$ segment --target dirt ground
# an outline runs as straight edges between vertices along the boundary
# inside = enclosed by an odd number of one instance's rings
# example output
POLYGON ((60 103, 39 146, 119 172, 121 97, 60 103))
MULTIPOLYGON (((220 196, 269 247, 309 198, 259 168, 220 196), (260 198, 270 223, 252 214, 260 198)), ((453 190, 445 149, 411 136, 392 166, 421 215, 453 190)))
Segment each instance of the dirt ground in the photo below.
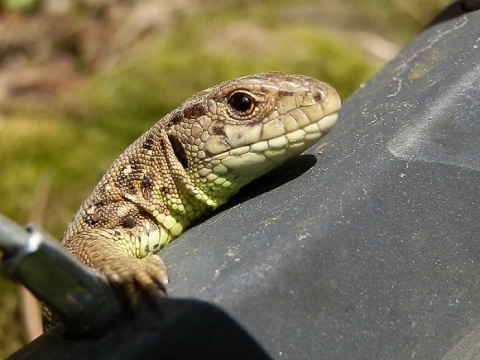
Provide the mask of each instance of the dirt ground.
POLYGON ((126 58, 152 36, 158 36, 172 30, 186 11, 195 11, 195 5, 184 1, 179 2, 169 1, 115 1, 77 2, 69 0, 40 2, 37 9, 31 12, 13 11, 4 11, 0 13, 0 107, 5 109, 14 105, 46 107, 53 102, 66 101, 66 95, 84 78, 95 72, 114 66, 117 62, 126 58))

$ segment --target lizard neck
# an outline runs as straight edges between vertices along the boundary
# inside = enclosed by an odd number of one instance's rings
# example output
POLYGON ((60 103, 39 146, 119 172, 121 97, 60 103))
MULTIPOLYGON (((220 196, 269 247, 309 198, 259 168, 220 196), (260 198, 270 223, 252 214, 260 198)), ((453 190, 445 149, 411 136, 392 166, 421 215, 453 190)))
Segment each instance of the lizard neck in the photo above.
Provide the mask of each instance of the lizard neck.
POLYGON ((152 207, 148 206, 144 207, 156 220, 156 221, 163 229, 167 233, 168 239, 162 246, 166 245, 180 235, 196 221, 227 201, 228 198, 220 196, 209 186, 198 182, 195 176, 184 172, 183 174, 179 174, 172 176, 171 180, 175 185, 175 191, 161 194, 162 202, 162 207, 166 208, 166 211, 159 211, 157 206, 152 207))

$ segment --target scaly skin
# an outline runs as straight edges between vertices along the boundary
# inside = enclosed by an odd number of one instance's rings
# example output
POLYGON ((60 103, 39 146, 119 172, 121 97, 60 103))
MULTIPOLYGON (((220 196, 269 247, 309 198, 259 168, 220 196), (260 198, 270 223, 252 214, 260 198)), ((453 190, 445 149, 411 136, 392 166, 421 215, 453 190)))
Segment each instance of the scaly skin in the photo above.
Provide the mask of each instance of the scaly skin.
POLYGON ((111 284, 131 295, 139 288, 148 293, 164 291, 167 281, 165 267, 157 252, 191 225, 225 202, 247 183, 264 174, 288 159, 304 151, 330 130, 335 123, 341 102, 336 91, 329 85, 307 77, 277 73, 265 73, 228 81, 198 93, 162 119, 129 147, 113 164, 92 193, 83 204, 65 233, 62 243, 72 253, 87 265, 104 274, 111 284))

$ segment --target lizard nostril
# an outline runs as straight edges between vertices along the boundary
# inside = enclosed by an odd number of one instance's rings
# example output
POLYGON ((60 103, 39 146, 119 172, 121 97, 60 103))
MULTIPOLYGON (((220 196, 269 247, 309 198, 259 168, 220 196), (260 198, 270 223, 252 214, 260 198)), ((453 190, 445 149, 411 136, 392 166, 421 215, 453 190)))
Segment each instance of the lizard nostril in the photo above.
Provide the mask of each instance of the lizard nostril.
POLYGON ((169 139, 176 157, 178 160, 182 165, 184 169, 188 168, 188 162, 186 154, 184 149, 181 143, 178 139, 173 136, 168 136, 169 139))
POLYGON ((326 98, 326 97, 323 91, 319 89, 318 89, 314 91, 313 92, 313 99, 317 102, 319 102, 326 98))

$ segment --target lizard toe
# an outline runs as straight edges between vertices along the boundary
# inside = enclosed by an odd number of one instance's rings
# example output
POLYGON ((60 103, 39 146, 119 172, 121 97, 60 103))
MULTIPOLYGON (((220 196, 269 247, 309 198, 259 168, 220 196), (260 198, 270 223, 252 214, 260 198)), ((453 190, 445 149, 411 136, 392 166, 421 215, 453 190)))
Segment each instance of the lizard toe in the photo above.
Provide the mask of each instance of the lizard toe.
POLYGON ((143 293, 152 299, 163 298, 167 292, 167 286, 168 280, 164 263, 158 255, 150 255, 143 259, 131 258, 129 257, 113 264, 111 263, 101 268, 100 271, 107 279, 113 288, 120 292, 126 297, 128 302, 134 304, 138 301, 139 292, 143 293))

